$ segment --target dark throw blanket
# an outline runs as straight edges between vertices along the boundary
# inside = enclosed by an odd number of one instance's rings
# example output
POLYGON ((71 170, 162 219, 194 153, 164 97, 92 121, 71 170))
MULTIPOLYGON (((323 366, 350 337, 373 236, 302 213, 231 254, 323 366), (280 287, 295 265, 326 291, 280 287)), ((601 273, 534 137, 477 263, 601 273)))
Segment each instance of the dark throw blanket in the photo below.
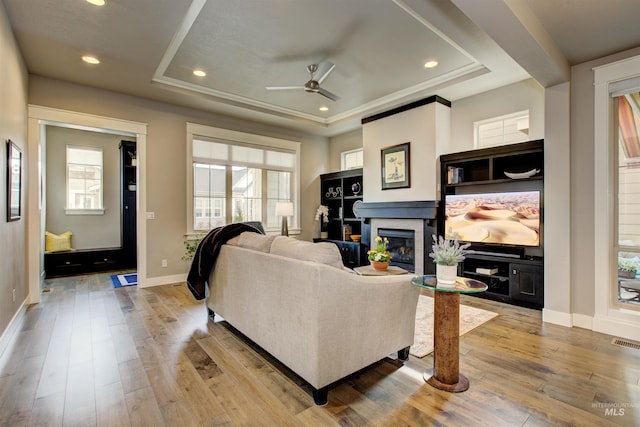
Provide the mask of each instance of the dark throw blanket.
POLYGON ((187 278, 187 286, 197 301, 205 298, 205 294, 208 278, 214 267, 222 245, 232 238, 246 231, 265 234, 253 226, 243 223, 234 223, 224 226, 215 228, 208 233, 200 242, 195 252, 187 278))

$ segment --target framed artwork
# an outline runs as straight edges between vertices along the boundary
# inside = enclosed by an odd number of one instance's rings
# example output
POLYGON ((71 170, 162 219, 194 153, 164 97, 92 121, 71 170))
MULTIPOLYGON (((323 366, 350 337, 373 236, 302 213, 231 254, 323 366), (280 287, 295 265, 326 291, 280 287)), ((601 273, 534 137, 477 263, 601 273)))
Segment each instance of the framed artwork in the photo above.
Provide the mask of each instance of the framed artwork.
POLYGON ((16 144, 7 139, 7 192, 6 190, 7 221, 15 221, 21 219, 21 198, 22 164, 22 153, 16 144))
POLYGON ((410 142, 400 144, 381 149, 381 168, 382 190, 401 188, 410 188, 410 142))

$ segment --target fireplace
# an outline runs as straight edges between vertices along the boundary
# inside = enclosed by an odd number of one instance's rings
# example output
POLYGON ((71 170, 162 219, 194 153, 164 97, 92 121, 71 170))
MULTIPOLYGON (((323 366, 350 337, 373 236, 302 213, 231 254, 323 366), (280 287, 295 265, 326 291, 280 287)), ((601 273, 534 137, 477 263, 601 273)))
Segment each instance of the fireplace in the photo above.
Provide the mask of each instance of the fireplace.
POLYGON ((427 274, 435 274, 435 266, 428 255, 431 251, 432 235, 437 233, 436 217, 439 201, 417 201, 413 202, 365 202, 359 205, 357 210, 358 216, 365 219, 362 235, 362 242, 370 245, 373 238, 385 235, 390 239, 390 245, 396 246, 399 254, 392 259, 392 265, 397 265, 418 275, 427 274), (413 260, 408 259, 407 252, 413 252, 413 260), (394 238, 393 242, 389 235, 394 238))
POLYGON ((415 272, 415 230, 409 230, 382 228, 378 228, 377 235, 383 238, 387 238, 389 242, 387 246, 388 251, 391 253, 392 257, 391 265, 395 265, 411 272, 415 272))

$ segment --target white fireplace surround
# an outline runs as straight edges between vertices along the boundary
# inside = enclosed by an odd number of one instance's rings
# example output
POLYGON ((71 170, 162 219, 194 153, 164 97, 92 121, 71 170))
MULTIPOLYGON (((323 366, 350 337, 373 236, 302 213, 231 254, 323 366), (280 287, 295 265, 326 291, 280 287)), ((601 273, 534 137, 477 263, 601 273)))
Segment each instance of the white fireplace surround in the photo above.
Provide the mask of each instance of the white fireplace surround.
POLYGON ((415 275, 424 275, 424 256, 420 256, 417 254, 424 254, 425 249, 424 234, 424 220, 420 219, 385 219, 372 218, 370 222, 371 228, 371 247, 375 245, 374 239, 378 234, 379 229, 413 230, 415 239, 414 245, 415 257, 415 275))

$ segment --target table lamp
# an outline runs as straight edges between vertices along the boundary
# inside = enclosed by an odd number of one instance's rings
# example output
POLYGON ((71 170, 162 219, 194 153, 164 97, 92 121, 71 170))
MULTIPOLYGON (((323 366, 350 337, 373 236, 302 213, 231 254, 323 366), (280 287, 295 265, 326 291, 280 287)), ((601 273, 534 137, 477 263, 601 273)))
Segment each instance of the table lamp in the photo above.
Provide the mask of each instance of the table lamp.
POLYGON ((282 222, 281 235, 288 236, 288 225, 287 221, 288 221, 287 217, 292 216, 294 212, 293 202, 276 202, 276 216, 282 216, 282 222))

